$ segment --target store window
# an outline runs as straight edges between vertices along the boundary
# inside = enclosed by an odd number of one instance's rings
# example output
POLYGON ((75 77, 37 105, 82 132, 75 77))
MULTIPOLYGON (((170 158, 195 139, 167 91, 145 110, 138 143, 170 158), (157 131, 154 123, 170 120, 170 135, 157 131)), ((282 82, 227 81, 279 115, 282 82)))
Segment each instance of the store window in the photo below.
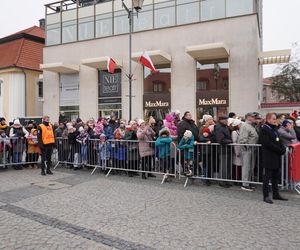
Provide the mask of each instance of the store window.
POLYGON ((230 17, 231 16, 245 15, 248 14, 253 13, 253 9, 254 5, 253 0, 226 0, 226 16, 230 17))
POLYGON ((225 16, 225 0, 208 0, 204 1, 201 1, 201 20, 203 21, 217 19, 226 17, 225 16))
POLYGON ((225 61, 223 60, 216 60, 216 63, 210 64, 201 64, 197 61, 196 78, 196 100, 197 118, 199 121, 206 112, 216 118, 222 115, 228 115, 229 99, 229 63, 220 63, 217 61, 225 61))
POLYGON ((60 77, 60 111, 64 111, 67 117, 73 119, 78 117, 79 115, 79 91, 80 87, 79 80, 79 74, 61 74, 60 77))
POLYGON ((155 66, 159 73, 153 74, 146 66, 144 69, 144 93, 143 97, 144 119, 148 119, 151 115, 158 121, 162 121, 166 114, 170 112, 171 104, 171 65, 155 65, 155 66))
POLYGON ((122 108, 121 104, 122 100, 122 95, 121 86, 122 74, 121 69, 116 69, 114 74, 110 74, 105 70, 100 70, 98 73, 98 106, 99 116, 104 117, 109 116, 113 114, 118 118, 122 118, 122 108))
POLYGON ((177 0, 177 24, 184 24, 191 23, 199 21, 200 13, 199 1, 191 0, 177 0))
POLYGON ((85 40, 94 38, 94 17, 84 17, 86 18, 81 18, 78 20, 79 24, 78 30, 79 40, 85 40))
POLYGON ((175 24, 175 1, 167 1, 165 2, 159 3, 155 3, 154 8, 154 12, 155 28, 158 28, 170 26, 174 26, 175 24))

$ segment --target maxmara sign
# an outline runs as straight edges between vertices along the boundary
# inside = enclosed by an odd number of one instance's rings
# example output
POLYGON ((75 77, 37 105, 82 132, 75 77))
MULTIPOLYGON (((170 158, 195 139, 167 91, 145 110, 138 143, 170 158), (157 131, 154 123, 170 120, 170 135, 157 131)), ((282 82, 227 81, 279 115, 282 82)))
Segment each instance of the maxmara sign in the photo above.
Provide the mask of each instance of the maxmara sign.
POLYGON ((144 109, 169 109, 171 106, 171 102, 170 93, 156 94, 158 93, 145 93, 143 97, 143 105, 144 109))
POLYGON ((199 99, 198 102, 199 102, 198 105, 201 106, 207 106, 222 105, 227 105, 227 100, 223 99, 215 98, 208 99, 202 98, 204 99, 199 99))
POLYGON ((145 108, 149 108, 164 107, 169 107, 169 102, 164 102, 160 100, 161 101, 154 101, 156 102, 149 101, 145 101, 145 108))
POLYGON ((197 104, 198 107, 209 106, 213 107, 216 106, 221 106, 225 107, 229 106, 229 95, 228 91, 224 90, 208 90, 210 91, 206 91, 196 92, 197 104))

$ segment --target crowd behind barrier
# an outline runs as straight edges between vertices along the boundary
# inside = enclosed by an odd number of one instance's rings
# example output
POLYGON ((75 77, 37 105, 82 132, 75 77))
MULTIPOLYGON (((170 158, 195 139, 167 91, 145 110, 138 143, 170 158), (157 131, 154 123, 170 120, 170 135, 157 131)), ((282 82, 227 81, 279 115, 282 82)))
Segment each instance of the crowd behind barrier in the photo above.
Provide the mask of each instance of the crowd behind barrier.
MULTIPOLYGON (((97 170, 107 175, 125 173, 129 176, 141 175, 142 178, 162 176, 162 183, 177 178, 185 178, 185 187, 190 179, 199 179, 209 186, 213 182, 217 182, 220 186, 227 187, 235 183, 239 183, 243 189, 249 191, 254 190, 253 185, 262 183, 263 177, 263 170, 262 166, 263 156, 259 139, 260 130, 264 122, 258 113, 248 113, 244 119, 231 114, 230 117, 219 117, 217 124, 211 115, 204 115, 199 127, 186 113, 180 120, 178 111, 167 115, 163 121, 155 121, 152 117, 146 122, 140 118, 127 124, 124 120, 117 121, 113 115, 110 119, 100 118, 96 121, 91 119, 86 123, 79 119, 69 122, 60 117, 60 123, 54 126, 56 139, 51 163, 54 168, 61 166, 67 166, 76 170, 83 168, 90 168, 93 175, 97 170)), ((28 168, 38 168, 41 160, 41 149, 38 142, 36 133, 37 125, 31 122, 24 128, 17 119, 9 128, 2 117, 0 129, 0 167, 7 168, 11 166, 17 170, 28 168)), ((296 119, 279 117, 278 132, 281 140, 287 148, 287 153, 282 155, 279 182, 282 188, 288 188, 293 187, 300 192, 299 162, 300 152, 297 142, 299 138, 300 120, 296 119)))

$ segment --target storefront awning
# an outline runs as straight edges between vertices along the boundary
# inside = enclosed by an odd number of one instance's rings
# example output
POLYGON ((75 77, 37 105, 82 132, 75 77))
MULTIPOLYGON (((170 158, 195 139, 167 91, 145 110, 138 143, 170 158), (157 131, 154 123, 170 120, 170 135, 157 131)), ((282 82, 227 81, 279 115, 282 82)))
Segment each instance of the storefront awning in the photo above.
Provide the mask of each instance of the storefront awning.
POLYGON ((211 44, 207 44, 188 46, 186 48, 186 53, 202 64, 209 63, 223 62, 228 60, 229 54, 229 50, 227 46, 223 43, 213 43, 211 44))
POLYGON ((51 71, 51 72, 67 74, 78 73, 79 71, 79 66, 77 65, 65 64, 61 62, 57 63, 42 64, 40 65, 40 69, 44 71, 51 71))
MULTIPOLYGON (((97 69, 102 70, 106 70, 107 68, 107 63, 108 57, 100 57, 96 58, 93 58, 83 59, 81 62, 83 65, 91 67, 97 69)), ((121 61, 117 59, 113 59, 116 61, 116 68, 122 68, 122 66, 123 66, 121 61)))
POLYGON ((289 48, 288 50, 284 50, 268 51, 259 53, 259 59, 258 57, 259 63, 260 64, 262 65, 269 64, 287 63, 290 61, 291 51, 289 48))
MULTIPOLYGON (((167 53, 165 51, 159 50, 155 50, 151 51, 147 51, 149 56, 151 59, 154 65, 161 65, 170 64, 171 62, 171 56, 167 53)), ((137 52, 132 54, 132 60, 138 62, 139 62, 141 55, 142 57, 143 52, 137 52)))

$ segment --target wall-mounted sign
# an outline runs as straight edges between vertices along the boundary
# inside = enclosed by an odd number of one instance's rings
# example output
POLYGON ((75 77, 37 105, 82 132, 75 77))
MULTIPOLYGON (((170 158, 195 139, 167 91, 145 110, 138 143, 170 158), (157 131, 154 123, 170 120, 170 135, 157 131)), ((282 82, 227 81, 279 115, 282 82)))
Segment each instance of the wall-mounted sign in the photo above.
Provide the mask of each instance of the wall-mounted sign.
POLYGON ((121 80, 122 76, 121 74, 121 70, 116 70, 114 74, 111 74, 106 71, 99 71, 99 98, 106 97, 121 97, 121 80))
POLYGON ((197 103, 197 107, 210 106, 219 106, 228 107, 229 105, 229 95, 228 91, 224 90, 212 90, 208 91, 200 91, 196 92, 197 103))
POLYGON ((171 106, 170 93, 162 93, 164 94, 158 93, 145 93, 143 99, 143 105, 144 109, 153 109, 166 108, 170 108, 171 106))

